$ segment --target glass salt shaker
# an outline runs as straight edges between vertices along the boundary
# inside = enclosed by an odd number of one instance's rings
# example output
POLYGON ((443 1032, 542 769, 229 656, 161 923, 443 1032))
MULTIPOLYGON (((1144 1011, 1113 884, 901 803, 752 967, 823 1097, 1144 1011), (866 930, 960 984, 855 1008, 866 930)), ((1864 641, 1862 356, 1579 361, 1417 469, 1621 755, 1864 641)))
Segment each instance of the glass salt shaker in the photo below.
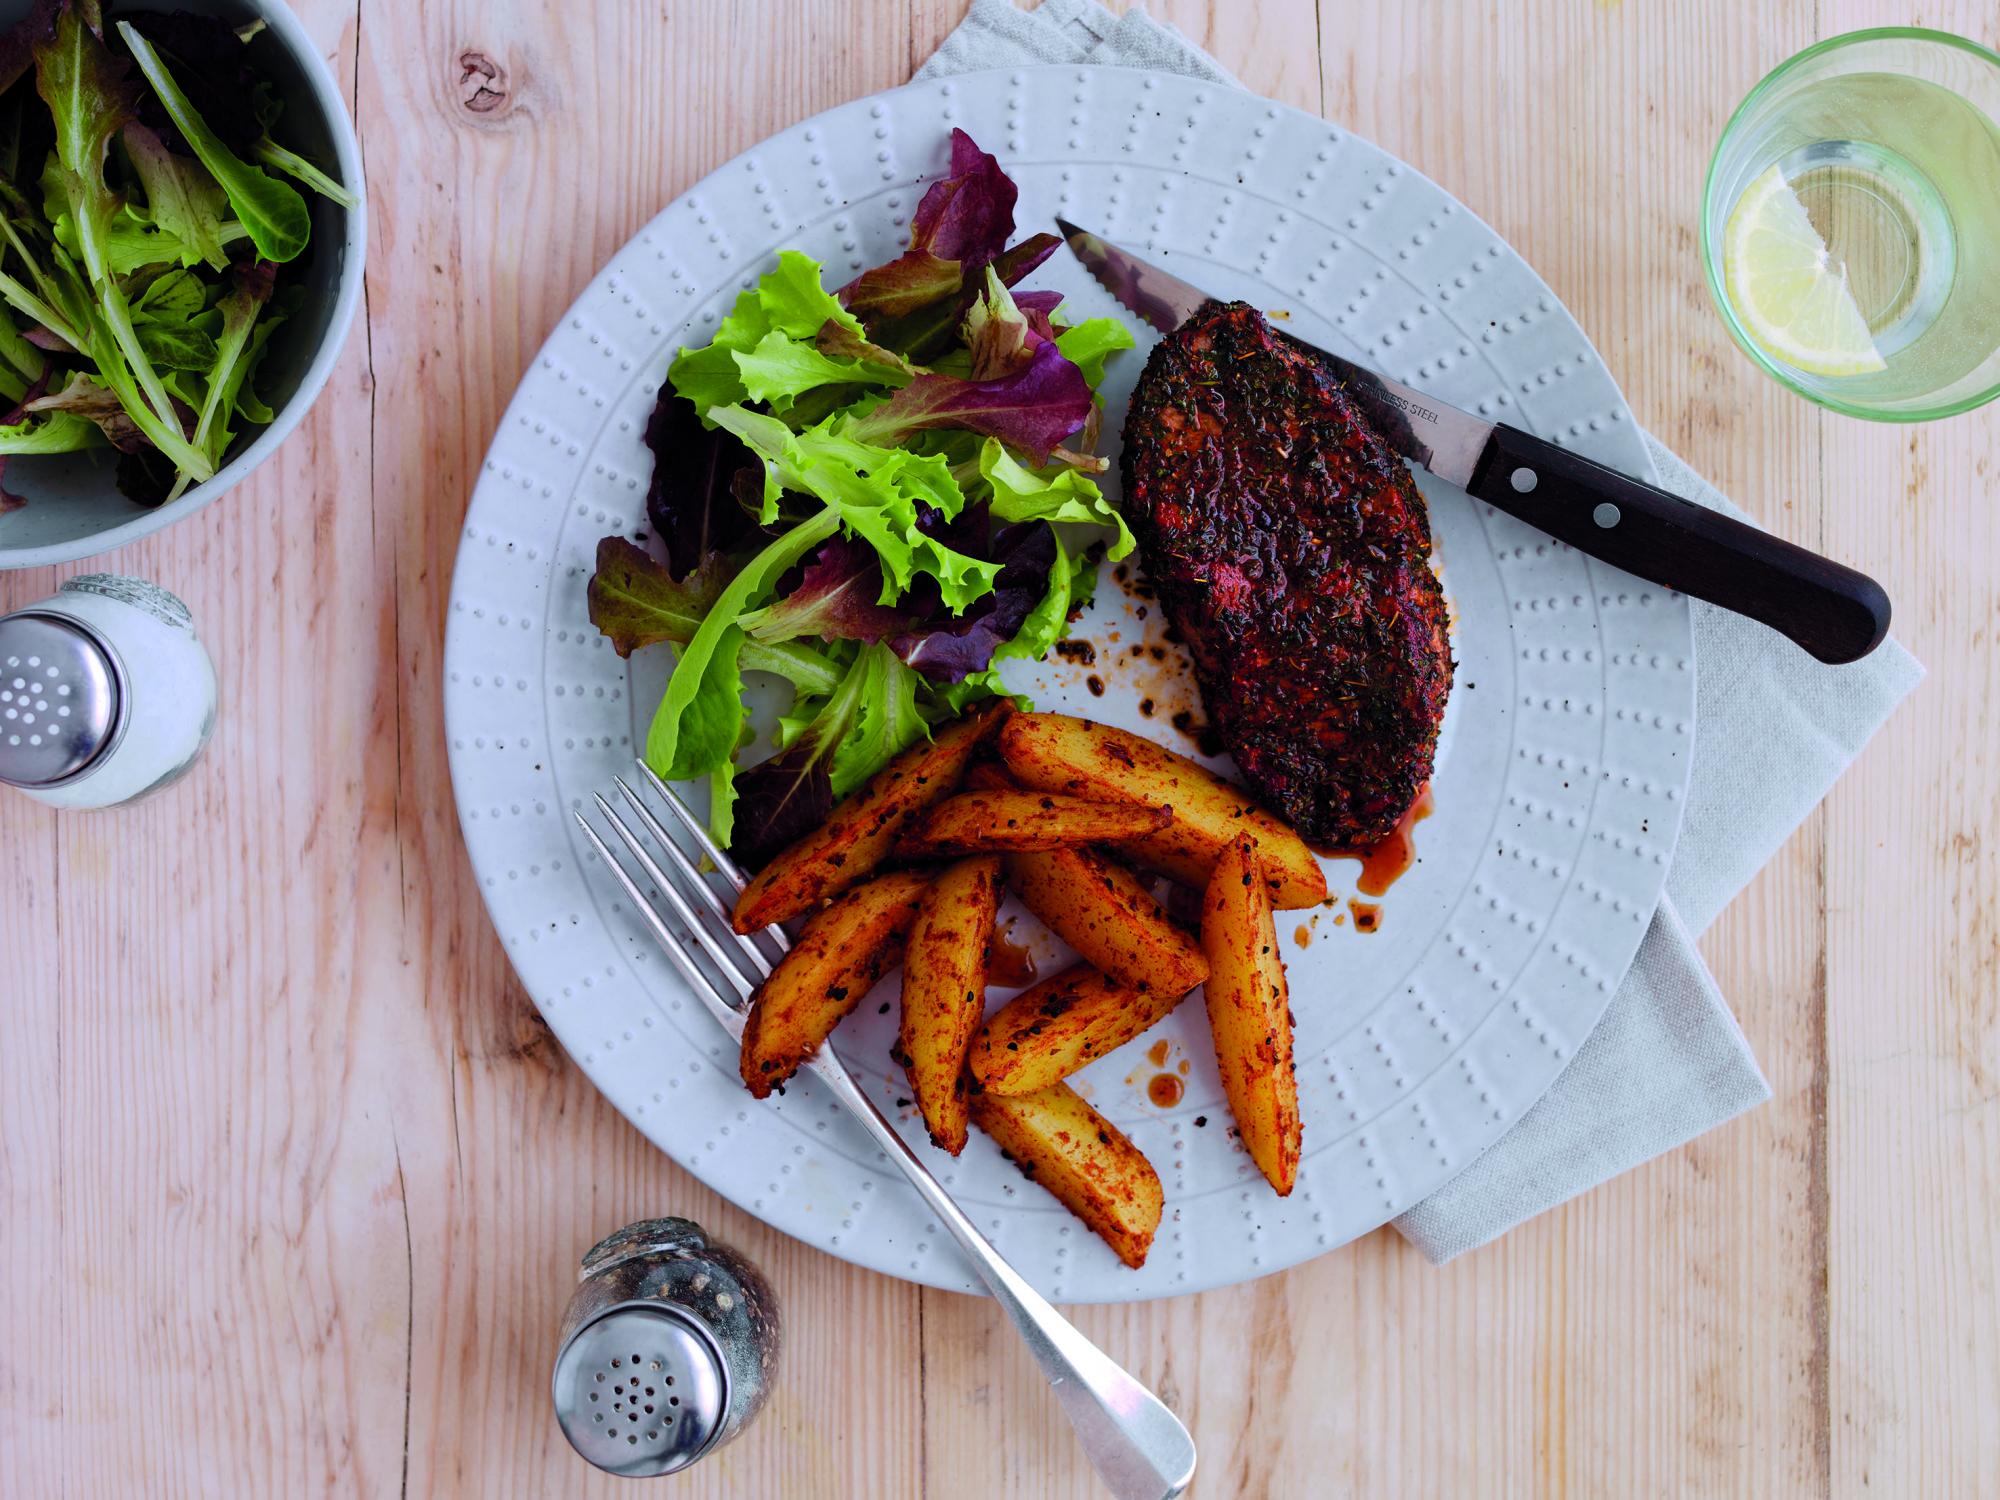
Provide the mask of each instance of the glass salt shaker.
POLYGON ((650 1477, 683 1469, 735 1437, 763 1406, 776 1370, 781 1338, 777 1302, 757 1268, 732 1248, 711 1241, 695 1223, 678 1217, 635 1222, 598 1243, 583 1258, 580 1280, 565 1312, 551 1387, 558 1422, 577 1453, 602 1470, 630 1477, 650 1477))
POLYGON ((0 781, 57 808, 102 808, 122 805, 166 786, 191 768, 213 732, 217 702, 216 673, 184 603, 163 588, 138 579, 106 573, 71 578, 51 597, 0 619, 0 781))

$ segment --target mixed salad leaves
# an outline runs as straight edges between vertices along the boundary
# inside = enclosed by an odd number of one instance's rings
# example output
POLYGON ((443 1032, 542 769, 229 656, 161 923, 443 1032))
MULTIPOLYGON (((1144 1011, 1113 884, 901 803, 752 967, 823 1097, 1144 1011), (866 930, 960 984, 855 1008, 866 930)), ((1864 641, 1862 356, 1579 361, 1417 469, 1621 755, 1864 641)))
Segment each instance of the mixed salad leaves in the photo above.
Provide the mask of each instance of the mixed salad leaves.
MULTIPOLYGON (((281 106, 251 61, 250 40, 258 30, 187 12, 128 11, 107 23, 98 0, 38 0, 28 16, 0 36, 0 467, 14 454, 66 452, 107 445, 118 452, 119 487, 139 504, 158 504, 215 475, 242 423, 267 424, 274 415, 255 393, 254 378, 273 331, 292 308, 299 289, 285 285, 284 268, 305 253, 310 237, 310 210, 296 182, 351 209, 355 201, 345 188, 273 138, 281 106)), ((26 503, 0 488, 0 512, 26 503)))
POLYGON ((1003 690, 997 668, 1008 658, 1040 659, 1090 594, 1100 556, 1125 557, 1134 538, 1095 480, 1108 461, 1094 455, 1105 361, 1134 340, 1116 319, 1068 320, 1056 292, 1013 290, 1060 242, 1044 233, 1010 244, 1017 189, 992 156, 954 129, 949 173, 921 198, 904 254, 828 293, 816 262, 792 250, 738 300, 709 343, 676 356, 645 436, 655 460, 647 513, 662 559, 625 537, 604 538, 589 587, 590 618, 622 654, 668 640, 681 654, 646 741, 646 761, 668 780, 708 779, 713 833, 743 862, 755 865, 824 819, 831 807, 934 725, 1003 690), (739 770, 749 739, 743 673, 785 678, 794 695, 776 730, 776 754, 739 770))

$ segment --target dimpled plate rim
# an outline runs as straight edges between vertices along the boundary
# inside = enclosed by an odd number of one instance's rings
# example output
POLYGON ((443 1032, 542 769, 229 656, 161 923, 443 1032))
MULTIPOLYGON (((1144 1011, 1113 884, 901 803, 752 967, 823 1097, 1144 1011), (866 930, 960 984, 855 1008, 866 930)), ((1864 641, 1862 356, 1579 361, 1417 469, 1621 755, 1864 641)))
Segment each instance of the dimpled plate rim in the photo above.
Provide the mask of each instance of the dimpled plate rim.
MULTIPOLYGON (((1505 419, 1643 476, 1652 471, 1635 423, 1600 358, 1555 296, 1487 226, 1418 172, 1327 122, 1231 89, 1142 70, 1042 67, 923 82, 835 109, 774 136, 689 189, 614 257, 565 316, 523 379, 480 473, 461 541, 447 621, 445 703, 451 771, 469 856, 507 954, 558 1039, 617 1108, 695 1176, 773 1226, 873 1270, 951 1289, 972 1288, 952 1247, 897 1174, 810 1083, 764 1106, 741 1091, 732 1047, 679 985, 577 841, 567 813, 626 769, 665 667, 622 663, 588 624, 582 600, 597 537, 644 526, 644 420, 673 349, 708 336, 738 290, 791 245, 818 256, 835 279, 896 252, 924 182, 942 168, 950 126, 966 127, 1022 184, 1021 232, 1061 210, 1223 294, 1253 296, 1300 333, 1482 414, 1505 419)), ((1184 1004, 1164 1030, 1192 1066, 1182 1107, 1149 1114, 1127 1083, 1137 1043, 1080 1074, 1093 1097, 1150 1155, 1166 1184, 1167 1209, 1147 1267, 1131 1272, 976 1134, 963 1157, 926 1159, 1021 1271, 1054 1298, 1106 1302, 1178 1294, 1245 1280, 1306 1260, 1388 1220, 1451 1178, 1531 1108, 1590 1032, 1643 937, 1673 854, 1691 756, 1694 678, 1687 604, 1426 481, 1453 603, 1460 670, 1440 761, 1440 815, 1422 828, 1426 864, 1391 895, 1382 934, 1328 929, 1292 965, 1307 1159, 1292 1197, 1274 1197, 1213 1114, 1218 1095, 1199 1003, 1184 1004)), ((841 1028, 837 1048, 913 1141, 922 1135, 886 1053, 890 983, 841 1028)), ((1094 702, 1052 667, 1034 679, 1039 701, 1141 726, 1129 692, 1094 702)), ((1032 281, 1060 287, 1084 315, 1116 310, 1060 253, 1032 281)), ((1113 418, 1138 371, 1144 341, 1106 381, 1113 418)), ((1106 582, 1093 615, 1119 606, 1106 582)))

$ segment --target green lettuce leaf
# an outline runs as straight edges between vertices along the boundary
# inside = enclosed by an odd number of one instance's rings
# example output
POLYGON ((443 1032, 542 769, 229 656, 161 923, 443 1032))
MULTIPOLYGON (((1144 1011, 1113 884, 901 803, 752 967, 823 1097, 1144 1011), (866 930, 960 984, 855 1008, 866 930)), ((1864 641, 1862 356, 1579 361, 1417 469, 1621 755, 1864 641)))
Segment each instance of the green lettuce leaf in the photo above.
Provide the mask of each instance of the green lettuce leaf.
POLYGON ((1057 331, 1056 343, 1059 352, 1079 368, 1093 391, 1103 382, 1106 360, 1112 353, 1135 347, 1135 341, 1129 330, 1116 319, 1099 317, 1057 331))
POLYGON ((953 518, 963 508, 964 496, 945 458, 868 443, 845 435, 842 429, 852 419, 840 416, 798 433, 777 418, 733 406, 710 410, 709 419, 738 436, 767 466, 767 513, 775 515, 775 487, 817 496, 836 515, 843 526, 868 541, 880 558, 884 583, 877 603, 893 604, 920 574, 936 579, 945 604, 956 612, 989 591, 1000 566, 953 550, 919 528, 919 505, 953 518))
POLYGON ((274 167, 347 209, 355 209, 359 203, 358 196, 305 158, 280 145, 267 134, 259 139, 252 149, 253 156, 263 165, 274 167))
POLYGON ((204 121, 152 45, 128 22, 120 21, 117 30, 173 124, 227 196, 239 222, 246 228, 261 260, 283 263, 302 253, 310 234, 310 215, 303 196, 289 184, 240 159, 204 121))
MULTIPOLYGON (((885 645, 862 646, 833 692, 812 706, 799 705, 780 721, 779 753, 739 774, 732 790, 740 799, 731 806, 732 852, 753 868, 824 820, 836 800, 851 793, 929 729, 917 700, 921 679, 885 645), (744 815, 741 830, 734 828, 734 813, 739 805, 744 815)), ((712 811, 711 830, 721 837, 712 811)))
POLYGON ((1035 472, 1015 460, 998 440, 988 439, 979 454, 979 473, 992 489, 992 515, 1007 522, 1047 520, 1072 557, 1079 554, 1094 541, 1104 541, 1108 559, 1116 562, 1133 552, 1135 540, 1122 515, 1113 507, 1093 480, 1071 467, 1035 472))
POLYGON ((66 7, 59 13, 53 33, 35 48, 36 88, 53 115, 56 137, 55 157, 68 210, 73 216, 82 257, 92 282, 103 282, 109 273, 105 245, 119 201, 105 181, 104 166, 111 138, 136 114, 138 92, 124 76, 125 69, 96 36, 76 9, 66 7))
MULTIPOLYGON (((196 421, 194 441, 217 468, 232 436, 227 417, 235 410, 259 348, 252 340, 260 315, 272 296, 276 269, 266 261, 248 269, 231 271, 229 290, 215 306, 221 317, 219 332, 215 335, 207 391, 196 421)), ((270 420, 266 409, 262 420, 270 420)))
POLYGON ((665 779, 687 779, 708 774, 727 761, 735 748, 744 720, 737 655, 745 635, 736 622, 740 615, 766 602, 779 576, 838 528, 839 516, 828 508, 777 538, 750 560, 721 591, 685 647, 648 732, 646 748, 647 763, 665 779))
POLYGON ((125 125, 121 136, 146 195, 148 211, 154 225, 168 236, 184 266, 205 263, 218 272, 229 264, 222 236, 222 224, 228 204, 228 196, 201 162, 170 152, 157 133, 135 120, 125 125))
POLYGON ((71 452, 103 445, 103 438, 96 425, 87 418, 70 411, 52 411, 38 420, 31 418, 0 427, 0 455, 50 454, 71 452))
POLYGON ((892 368, 855 359, 830 358, 812 343, 802 342, 774 328, 749 351, 734 351, 731 356, 738 369, 738 378, 749 399, 768 404, 779 413, 789 411, 797 397, 822 386, 860 382, 899 387, 909 379, 892 368))
MULTIPOLYGON (((752 396, 737 356, 750 356, 765 378, 776 380, 788 401, 813 386, 796 384, 798 369, 792 369, 790 382, 782 379, 778 351, 783 343, 798 343, 812 353, 821 330, 831 321, 858 340, 864 338, 859 322, 821 285, 819 264, 798 251, 780 251, 777 267, 741 294, 706 346, 680 351, 669 368, 668 379, 677 393, 692 402, 707 422, 710 408, 766 398, 752 396), (758 351, 773 334, 782 336, 780 342, 758 351)), ((817 385, 857 378, 843 368, 839 375, 812 382, 817 385)))
MULTIPOLYGON (((601 539, 587 593, 588 616, 621 657, 662 642, 690 643, 727 583, 727 564, 715 553, 679 581, 646 550, 619 536, 601 539)), ((769 642, 746 640, 739 651, 739 667, 784 677, 801 696, 831 692, 844 672, 824 651, 799 641, 769 642)))
POLYGON ((899 753, 927 733, 927 726, 917 707, 917 689, 921 675, 905 665, 887 645, 877 644, 864 647, 850 676, 861 675, 857 710, 851 724, 834 747, 828 772, 836 800, 857 789, 899 753))

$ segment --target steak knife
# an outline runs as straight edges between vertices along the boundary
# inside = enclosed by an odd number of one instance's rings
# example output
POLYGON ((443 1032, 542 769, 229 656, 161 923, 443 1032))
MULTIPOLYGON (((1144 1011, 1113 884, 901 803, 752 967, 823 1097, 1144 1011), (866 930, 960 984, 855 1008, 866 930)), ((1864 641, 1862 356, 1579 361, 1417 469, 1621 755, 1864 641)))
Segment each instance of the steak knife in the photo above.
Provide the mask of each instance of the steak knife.
MULTIPOLYGON (((1391 448, 1410 461, 1486 503, 1591 556, 1643 579, 1746 616, 1775 629, 1824 662, 1842 664, 1868 655, 1886 636, 1892 607, 1884 589, 1868 576, 1507 424, 1487 421, 1328 351, 1293 340, 1327 363, 1391 448)), ((1215 297, 1060 217, 1056 225, 1081 263, 1119 302, 1159 331, 1169 334, 1215 297)))

